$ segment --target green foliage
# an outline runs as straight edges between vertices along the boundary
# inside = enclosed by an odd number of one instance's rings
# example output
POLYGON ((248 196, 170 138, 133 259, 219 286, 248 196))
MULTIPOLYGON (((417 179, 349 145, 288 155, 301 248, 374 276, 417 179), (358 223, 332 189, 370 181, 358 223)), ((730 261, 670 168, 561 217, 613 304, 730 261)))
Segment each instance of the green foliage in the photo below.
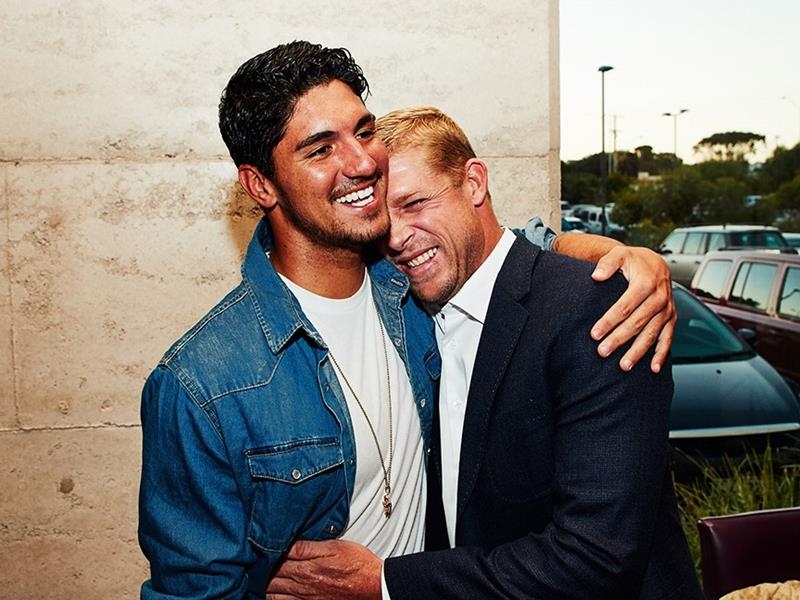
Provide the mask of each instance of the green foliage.
MULTIPOLYGON (((743 156, 731 156, 732 160, 710 160, 692 165, 683 165, 673 154, 655 154, 650 146, 639 146, 634 153, 620 152, 616 154, 616 172, 608 174, 608 200, 614 202, 613 220, 629 229, 627 240, 649 240, 660 231, 670 232, 672 227, 713 223, 779 224, 783 231, 800 231, 800 144, 791 149, 780 148, 758 170, 744 160, 743 156), (655 180, 640 180, 633 175, 643 171, 659 175, 655 180), (760 196, 759 200, 753 202, 752 196, 760 196), (640 224, 638 232, 632 229, 640 224)), ((597 153, 582 160, 562 163, 562 199, 574 203, 600 203, 602 154, 597 153)), ((703 141, 711 143, 739 143, 743 140, 758 144, 759 135, 737 132, 713 135, 703 141)))
POLYGON ((800 173, 792 179, 783 184, 776 190, 774 195, 775 201, 775 207, 780 210, 787 210, 800 211, 800 173))
POLYGON ((665 175, 659 187, 660 200, 666 218, 677 223, 690 222, 699 222, 694 207, 700 204, 712 194, 711 189, 712 183, 704 179, 698 170, 687 166, 683 166, 665 175))
POLYGON ((755 152, 757 146, 765 141, 765 136, 749 132, 733 132, 716 133, 699 141, 694 147, 694 151, 711 159, 731 161, 742 161, 755 152))
POLYGON ((711 160, 698 163, 692 167, 703 179, 712 180, 716 180, 725 177, 744 181, 749 179, 750 175, 749 163, 743 160, 733 161, 711 160))
POLYGON ((792 460, 778 459, 769 444, 762 453, 750 451, 739 461, 727 458, 721 468, 697 463, 700 473, 698 479, 688 482, 675 482, 681 522, 699 575, 700 555, 699 538, 696 523, 700 517, 725 515, 751 511, 795 506, 800 504, 800 462, 795 455, 792 460))
POLYGON ((757 181, 759 193, 766 194, 774 191, 784 184, 792 180, 800 174, 800 143, 790 150, 782 147, 777 148, 772 157, 763 164, 758 174, 757 181))
POLYGON ((598 198, 599 194, 600 179, 597 175, 579 172, 563 173, 561 183, 561 199, 572 204, 587 203, 592 203, 598 198))
POLYGON ((736 223, 749 221, 750 212, 745 202, 750 188, 743 182, 732 177, 721 177, 710 182, 706 196, 700 204, 700 209, 699 213, 703 221, 711 223, 736 223))
POLYGON ((636 173, 645 172, 651 175, 657 175, 665 173, 674 169, 681 165, 682 161, 673 153, 652 153, 652 146, 640 146, 635 149, 635 156, 637 160, 637 164, 636 173))
POLYGON ((609 175, 607 186, 608 202, 614 202, 617 198, 628 186, 627 180, 619 173, 614 173, 609 175))
POLYGON ((627 245, 647 247, 654 250, 658 248, 659 245, 670 232, 674 228, 674 224, 670 222, 660 225, 656 225, 649 219, 644 219, 639 222, 631 226, 627 231, 627 236, 625 241, 627 245))

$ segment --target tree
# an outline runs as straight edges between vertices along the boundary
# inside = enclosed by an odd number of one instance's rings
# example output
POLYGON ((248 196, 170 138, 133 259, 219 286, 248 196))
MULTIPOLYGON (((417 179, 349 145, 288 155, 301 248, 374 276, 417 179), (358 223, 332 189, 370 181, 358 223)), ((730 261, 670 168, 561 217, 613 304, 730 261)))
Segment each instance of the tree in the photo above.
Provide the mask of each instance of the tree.
POLYGON ((561 186, 561 200, 569 202, 570 204, 589 203, 594 203, 598 195, 599 181, 599 176, 593 174, 578 172, 567 172, 562 169, 561 186))
POLYGON ((731 131, 733 132, 716 133, 699 141, 694 147, 695 153, 703 155, 708 159, 735 161, 745 160, 756 151, 757 146, 765 141, 765 136, 756 133, 731 131))
POLYGON ((793 179, 781 185, 776 191, 774 195, 776 206, 779 210, 786 210, 800 213, 800 172, 793 179))
POLYGON ((646 172, 652 175, 658 175, 672 170, 678 167, 682 164, 682 160, 672 153, 653 153, 652 146, 646 145, 635 148, 635 155, 638 160, 638 171, 642 172, 646 172))
POLYGON ((800 174, 800 144, 796 144, 793 148, 789 149, 778 147, 775 151, 772 157, 765 161, 758 174, 758 189, 759 193, 765 194, 773 192, 782 185, 790 181, 795 177, 800 174))
POLYGON ((749 165, 745 160, 731 161, 710 160, 696 164, 694 167, 700 174, 702 178, 713 181, 722 178, 730 178, 745 182, 750 179, 750 170, 749 165))
POLYGON ((661 199, 660 206, 660 219, 653 218, 654 222, 661 220, 669 220, 681 225, 698 224, 703 220, 697 209, 698 205, 711 195, 712 184, 703 178, 698 170, 689 166, 683 166, 665 175, 662 180, 660 188, 661 199))
POLYGON ((746 204, 746 199, 748 195, 748 186, 741 180, 731 177, 721 177, 708 184, 707 194, 698 204, 697 211, 702 220, 709 223, 740 223, 748 221, 752 212, 746 204))

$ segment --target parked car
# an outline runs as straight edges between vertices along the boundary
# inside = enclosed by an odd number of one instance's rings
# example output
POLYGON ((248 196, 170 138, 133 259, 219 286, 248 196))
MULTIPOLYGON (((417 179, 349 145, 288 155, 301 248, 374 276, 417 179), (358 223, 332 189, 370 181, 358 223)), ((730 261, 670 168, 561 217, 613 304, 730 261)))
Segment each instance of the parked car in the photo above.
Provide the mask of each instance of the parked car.
POLYGON ((561 232, 575 231, 587 232, 587 227, 584 222, 576 217, 566 215, 561 217, 561 232))
POLYGON ((780 231, 774 227, 743 225, 712 225, 706 226, 676 228, 664 240, 659 247, 659 251, 664 257, 669 267, 673 280, 688 287, 703 257, 707 252, 727 248, 750 248, 754 247, 775 248, 785 248, 789 246, 780 231))
MULTIPOLYGON (((603 234, 603 207, 594 205, 583 204, 573 206, 571 210, 571 215, 578 218, 585 223, 589 233, 599 234, 603 234)), ((613 207, 613 203, 606 205, 605 214, 605 235, 619 239, 624 236, 624 228, 610 219, 610 214, 613 207)))
POLYGON ((795 248, 800 248, 800 233, 796 233, 792 232, 791 233, 783 232, 782 233, 784 237, 789 244, 791 246, 795 248))
POLYGON ((750 340, 756 351, 785 376, 800 384, 800 255, 760 251, 724 251, 707 254, 700 266, 691 285, 692 291, 715 312, 737 329, 747 329, 753 332, 750 340))
POLYGON ((770 435, 775 448, 800 445, 800 403, 797 389, 792 386, 725 322, 682 286, 673 283, 673 292, 678 317, 671 351, 675 387, 670 416, 670 439, 673 446, 682 451, 678 457, 688 454, 694 458, 718 462, 723 456, 740 454, 743 447, 759 449, 770 435))

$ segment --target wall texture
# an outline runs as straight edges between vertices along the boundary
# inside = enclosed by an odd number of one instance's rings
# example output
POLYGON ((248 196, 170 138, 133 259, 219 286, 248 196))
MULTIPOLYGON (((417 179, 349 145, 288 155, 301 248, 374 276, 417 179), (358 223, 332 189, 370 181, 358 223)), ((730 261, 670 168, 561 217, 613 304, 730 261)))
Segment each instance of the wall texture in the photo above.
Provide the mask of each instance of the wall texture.
POLYGON ((197 0, 190 2, 53 0, 0 4, 3 76, 0 110, 0 204, 3 248, 0 272, 0 553, 0 596, 18 600, 135 598, 148 567, 136 544, 136 502, 140 462, 139 393, 144 378, 166 347, 238 280, 239 262, 258 214, 235 182, 235 172, 217 132, 216 106, 220 91, 241 61, 278 43, 302 38, 351 49, 372 84, 369 106, 377 114, 402 106, 433 103, 460 121, 491 168, 493 197, 505 223, 519 224, 536 212, 552 223, 558 216, 558 79, 557 0, 498 0, 494 2, 408 0, 401 4, 275 0, 268 2, 197 0))

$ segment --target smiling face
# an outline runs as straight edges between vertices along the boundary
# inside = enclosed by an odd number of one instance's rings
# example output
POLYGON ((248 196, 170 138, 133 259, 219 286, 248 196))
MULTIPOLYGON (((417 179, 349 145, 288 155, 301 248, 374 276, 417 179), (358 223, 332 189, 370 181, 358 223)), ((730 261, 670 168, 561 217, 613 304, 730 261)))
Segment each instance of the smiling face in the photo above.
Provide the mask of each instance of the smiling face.
POLYGON ((368 111, 359 97, 343 82, 335 80, 327 84, 314 87, 298 99, 284 135, 273 151, 275 175, 267 187, 272 191, 258 202, 270 212, 277 211, 270 219, 279 237, 283 233, 305 245, 359 250, 362 246, 383 237, 388 230, 388 215, 385 204, 387 161, 386 149, 374 132, 374 116, 368 111))
POLYGON ((454 184, 451 178, 430 166, 425 149, 418 147, 412 147, 390 155, 390 176, 387 200, 391 222, 391 229, 386 254, 409 279, 413 293, 423 301, 442 305, 452 298, 480 265, 488 253, 488 243, 478 210, 485 200, 485 190, 475 178, 471 169, 483 169, 483 164, 476 160, 465 165, 465 176, 462 182, 454 184))

